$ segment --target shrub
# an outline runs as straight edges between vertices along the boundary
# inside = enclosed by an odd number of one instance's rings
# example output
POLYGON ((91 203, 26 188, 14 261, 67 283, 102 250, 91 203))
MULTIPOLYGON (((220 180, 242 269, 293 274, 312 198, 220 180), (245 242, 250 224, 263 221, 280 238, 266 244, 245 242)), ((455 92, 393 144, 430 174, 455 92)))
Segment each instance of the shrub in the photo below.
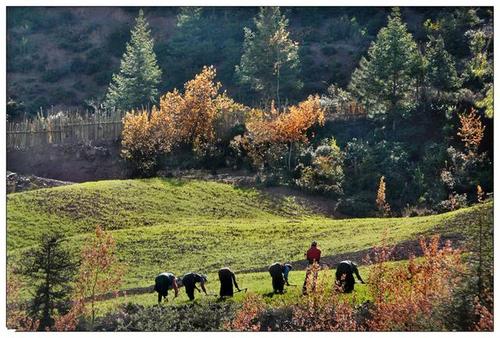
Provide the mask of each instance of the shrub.
POLYGON ((342 185, 344 180, 344 174, 342 166, 344 156, 340 149, 337 145, 335 139, 325 139, 316 149, 312 155, 312 163, 308 166, 303 166, 300 170, 300 178, 296 180, 296 185, 307 191, 320 193, 334 197, 340 197, 343 193, 342 185))
POLYGON ((121 156, 131 164, 136 174, 143 176, 150 176, 156 173, 159 164, 159 160, 162 155, 171 151, 173 137, 169 134, 171 130, 169 121, 166 116, 154 108, 149 117, 147 111, 127 113, 123 120, 122 143, 122 147, 121 156))
POLYGON ((96 331, 219 331, 223 329, 225 323, 233 318, 236 307, 235 303, 230 301, 224 302, 220 302, 208 301, 210 302, 200 304, 196 302, 177 306, 152 306, 146 307, 129 303, 123 306, 118 310, 103 317, 98 319, 96 327, 96 331))

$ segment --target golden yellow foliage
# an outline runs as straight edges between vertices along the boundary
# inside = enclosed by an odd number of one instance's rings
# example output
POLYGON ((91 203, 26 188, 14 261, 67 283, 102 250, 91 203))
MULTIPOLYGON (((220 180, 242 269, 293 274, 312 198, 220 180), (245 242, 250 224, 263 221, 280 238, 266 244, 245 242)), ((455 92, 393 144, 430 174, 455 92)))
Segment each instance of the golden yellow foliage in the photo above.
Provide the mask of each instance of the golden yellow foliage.
POLYGON ((122 157, 134 163, 139 171, 144 174, 148 174, 154 171, 157 162, 157 158, 160 154, 169 152, 173 146, 171 134, 171 123, 168 116, 164 115, 154 106, 150 114, 145 111, 127 113, 123 120, 122 141, 122 157))
POLYGON ((389 214, 390 210, 390 206, 386 201, 386 188, 385 177, 381 176, 377 193, 376 202, 377 207, 383 216, 387 216, 389 214))
POLYGON ((244 106, 235 102, 224 93, 218 94, 222 84, 218 82, 214 82, 216 71, 214 67, 204 67, 201 73, 196 75, 194 79, 187 82, 184 87, 184 95, 176 90, 167 93, 161 97, 159 110, 161 114, 166 116, 171 123, 170 125, 173 130, 169 134, 172 138, 171 143, 177 142, 190 144, 196 153, 203 153, 208 147, 216 142, 215 123, 217 119, 234 113, 234 112, 243 110, 244 106))
POLYGON ((212 145, 216 143, 219 137, 242 119, 241 114, 246 108, 232 100, 225 92, 219 93, 221 86, 220 82, 214 82, 216 71, 214 66, 204 67, 201 73, 196 75, 194 79, 189 81, 185 85, 183 94, 176 89, 163 95, 160 100, 159 107, 153 107, 150 114, 146 111, 136 112, 132 111, 125 116, 122 134, 122 156, 136 165, 138 171, 144 174, 150 174, 155 171, 159 156, 168 153, 178 144, 189 144, 197 154, 204 154, 212 145))
POLYGON ((472 152, 476 152, 483 138, 485 126, 484 127, 478 114, 473 110, 468 114, 463 114, 459 115, 461 125, 457 134, 461 139, 464 143, 467 149, 472 152))
POLYGON ((309 96, 306 101, 301 102, 296 106, 289 107, 288 111, 281 113, 277 110, 273 103, 269 112, 267 112, 257 109, 252 110, 249 115, 247 123, 247 130, 255 143, 291 143, 295 142, 308 143, 306 131, 316 124, 323 125, 325 112, 320 103, 320 98, 317 96, 309 96))
POLYGON ((252 109, 247 116, 246 127, 246 133, 244 137, 239 139, 238 142, 248 153, 254 164, 258 166, 262 165, 265 161, 266 154, 280 152, 286 147, 288 150, 288 169, 292 168, 290 162, 293 145, 295 143, 308 143, 308 138, 307 131, 316 124, 323 125, 324 121, 325 112, 320 103, 320 98, 317 96, 310 96, 304 101, 295 106, 291 106, 286 111, 281 112, 272 104, 270 110, 266 111, 259 109, 252 109))

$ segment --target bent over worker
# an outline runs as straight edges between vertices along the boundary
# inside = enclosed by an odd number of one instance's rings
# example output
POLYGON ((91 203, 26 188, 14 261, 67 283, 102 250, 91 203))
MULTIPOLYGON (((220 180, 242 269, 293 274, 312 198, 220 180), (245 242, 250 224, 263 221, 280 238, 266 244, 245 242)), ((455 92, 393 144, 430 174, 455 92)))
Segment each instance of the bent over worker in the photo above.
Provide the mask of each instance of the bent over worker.
POLYGON ((168 297, 168 290, 174 289, 175 294, 174 298, 178 296, 178 287, 176 277, 171 272, 165 272, 158 275, 155 279, 155 284, 154 289, 158 294, 158 303, 161 303, 162 299, 168 297))
POLYGON ((220 297, 223 298, 221 297, 227 296, 232 297, 234 293, 233 287, 233 283, 237 290, 240 291, 239 287, 236 281, 235 274, 229 268, 225 267, 219 270, 218 273, 220 284, 220 297))
POLYGON ((185 288, 186 293, 191 301, 193 301, 195 297, 194 296, 194 292, 195 288, 198 292, 201 292, 196 285, 196 283, 200 283, 200 287, 207 296, 207 292, 204 285, 207 281, 207 276, 205 275, 200 274, 192 272, 189 273, 185 274, 182 278, 182 283, 185 288))
POLYGON ((341 262, 337 265, 336 272, 336 284, 342 287, 345 293, 349 293, 353 291, 355 282, 353 274, 355 274, 358 280, 363 284, 365 284, 360 275, 356 264, 350 260, 346 260, 341 262))
POLYGON ((289 286, 288 277, 289 272, 293 267, 289 264, 284 264, 277 262, 269 266, 269 272, 272 278, 272 284, 274 293, 284 293, 284 288, 285 282, 288 287, 289 286))

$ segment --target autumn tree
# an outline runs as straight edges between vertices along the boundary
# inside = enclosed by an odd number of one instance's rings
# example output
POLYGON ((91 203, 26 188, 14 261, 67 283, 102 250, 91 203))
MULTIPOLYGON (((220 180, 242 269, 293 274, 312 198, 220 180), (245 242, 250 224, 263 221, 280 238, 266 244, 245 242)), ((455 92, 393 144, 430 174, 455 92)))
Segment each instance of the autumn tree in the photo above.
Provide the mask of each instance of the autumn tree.
POLYGON ((386 202, 386 188, 385 177, 381 176, 377 193, 376 202, 377 208, 381 214, 381 215, 386 216, 390 213, 390 207, 389 203, 386 202))
POLYGON ((116 245, 111 233, 106 232, 98 225, 95 231, 95 236, 89 239, 83 247, 81 254, 81 261, 73 293, 73 309, 64 317, 58 319, 57 325, 59 330, 67 330, 75 327, 78 318, 80 314, 84 315, 90 313, 91 330, 93 330, 96 312, 96 296, 118 289, 122 281, 122 277, 124 272, 124 267, 119 262, 116 256, 116 245))
POLYGON ((235 102, 224 92, 220 93, 221 83, 215 81, 216 71, 213 66, 208 67, 204 66, 202 71, 184 85, 184 94, 175 89, 171 92, 167 93, 161 97, 158 110, 160 115, 170 122, 170 126, 174 129, 169 134, 171 138, 171 143, 184 144, 191 146, 196 155, 205 155, 217 140, 220 135, 216 135, 215 125, 220 118, 245 109, 244 106, 235 102))
POLYGON ((156 56, 154 50, 154 43, 148 23, 141 8, 137 17, 135 26, 131 32, 131 40, 126 46, 126 51, 121 59, 120 73, 114 74, 105 97, 105 106, 109 108, 114 108, 125 111, 148 106, 157 102, 158 88, 162 73, 157 64, 156 56))
POLYGON ((45 330, 51 328, 54 323, 54 317, 59 313, 64 313, 70 292, 70 283, 73 277, 76 265, 69 251, 63 245, 65 238, 63 234, 56 232, 44 236, 38 246, 26 252, 23 259, 22 274, 27 276, 34 287, 34 297, 30 303, 28 310, 29 315, 34 319, 39 320, 38 330, 45 330))
POLYGON ((255 165, 260 165, 265 164, 266 160, 263 156, 267 148, 277 145, 285 146, 287 151, 287 168, 291 171, 291 159, 293 150, 295 144, 303 144, 309 142, 309 136, 307 133, 314 125, 322 125, 324 122, 324 110, 321 106, 319 96, 309 96, 306 100, 301 102, 297 105, 288 107, 285 111, 281 111, 273 105, 269 111, 254 109, 249 113, 246 124, 246 132, 244 138, 240 138, 240 143, 247 150, 255 165))
POLYGON ((472 154, 476 154, 484 135, 484 127, 481 121, 480 116, 479 117, 473 109, 470 113, 466 113, 459 115, 460 122, 460 126, 457 134, 460 138, 464 144, 467 151, 472 154))
POLYGON ((249 85, 254 90, 268 103, 273 98, 280 107, 282 94, 295 90, 300 89, 303 85, 299 78, 300 69, 300 62, 298 53, 299 45, 289 37, 288 22, 285 16, 281 14, 279 7, 261 7, 258 16, 254 19, 255 30, 245 27, 244 32, 244 49, 240 64, 235 68, 240 83, 249 85))
POLYGON ((353 73, 349 87, 355 98, 365 106, 370 117, 382 121, 386 129, 390 129, 394 133, 397 125, 404 118, 410 115, 416 104, 416 75, 421 65, 420 55, 413 37, 402 20, 399 9, 395 7, 389 17, 387 26, 380 30, 375 41, 370 46, 367 57, 362 57, 358 67, 353 73))
POLYGON ((121 156, 132 164, 135 172, 142 176, 149 176, 155 173, 158 167, 161 154, 169 153, 173 146, 172 142, 173 138, 170 134, 172 130, 171 120, 166 115, 162 113, 154 106, 150 114, 147 111, 131 112, 126 115, 123 120, 122 140, 121 145, 122 145, 121 156))
POLYGON ((14 329, 18 331, 35 331, 39 326, 39 320, 29 317, 27 311, 26 306, 20 296, 21 289, 27 286, 23 282, 16 268, 12 266, 8 266, 6 272, 6 327, 9 329, 14 329))
MULTIPOLYGON (((486 154, 478 151, 483 138, 485 128, 479 115, 473 109, 468 113, 459 114, 460 125, 457 132, 457 135, 463 143, 465 149, 461 150, 451 146, 447 149, 448 156, 447 167, 441 171, 441 179, 448 189, 450 196, 450 201, 454 202, 457 197, 462 196, 462 200, 466 201, 468 193, 471 200, 477 186, 478 185, 491 187, 491 166, 486 154)), ((465 205, 465 203, 459 203, 459 207, 465 205)))

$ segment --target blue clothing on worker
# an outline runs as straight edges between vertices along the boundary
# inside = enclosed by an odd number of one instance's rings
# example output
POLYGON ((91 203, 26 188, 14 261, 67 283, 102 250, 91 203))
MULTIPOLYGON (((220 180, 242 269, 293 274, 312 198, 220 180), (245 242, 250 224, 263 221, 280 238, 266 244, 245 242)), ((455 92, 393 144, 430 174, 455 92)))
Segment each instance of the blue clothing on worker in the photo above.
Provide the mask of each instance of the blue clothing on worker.
POLYGON ((285 264, 283 270, 283 275, 286 282, 288 283, 288 275, 291 269, 292 269, 291 265, 287 264, 285 264))

